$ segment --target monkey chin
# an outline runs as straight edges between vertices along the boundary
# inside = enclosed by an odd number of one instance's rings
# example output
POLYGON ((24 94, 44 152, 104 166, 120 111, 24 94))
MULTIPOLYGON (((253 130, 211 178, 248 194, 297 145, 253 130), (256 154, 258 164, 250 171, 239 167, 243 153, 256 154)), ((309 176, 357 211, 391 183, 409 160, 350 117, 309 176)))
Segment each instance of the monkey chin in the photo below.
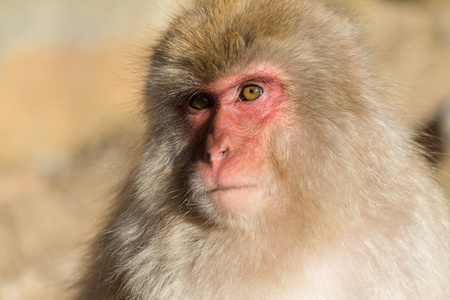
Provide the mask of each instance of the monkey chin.
POLYGON ((218 215, 222 217, 243 217, 256 214, 264 207, 263 194, 264 194, 261 188, 255 185, 249 185, 247 186, 240 186, 220 187, 206 191, 199 200, 199 205, 201 210, 210 217, 218 215))
POLYGON ((256 186, 237 186, 231 187, 219 188, 212 190, 207 193, 212 202, 218 209, 222 211, 233 215, 237 215, 241 214, 250 213, 260 209, 261 203, 261 194, 260 189, 256 186))

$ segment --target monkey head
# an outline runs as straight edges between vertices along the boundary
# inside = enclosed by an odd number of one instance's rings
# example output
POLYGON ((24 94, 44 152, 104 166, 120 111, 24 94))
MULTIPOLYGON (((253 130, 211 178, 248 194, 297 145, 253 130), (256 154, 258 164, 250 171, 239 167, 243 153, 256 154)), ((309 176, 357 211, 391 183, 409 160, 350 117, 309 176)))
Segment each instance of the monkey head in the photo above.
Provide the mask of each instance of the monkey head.
MULTIPOLYGON (((252 1, 231 5, 232 1, 208 1, 208 11, 217 11, 210 15, 207 10, 193 9, 192 14, 180 16, 171 24, 154 50, 147 87, 147 106, 152 129, 162 135, 174 137, 166 161, 174 163, 172 170, 178 170, 183 186, 178 188, 185 204, 209 216, 226 216, 264 215, 260 211, 271 212, 273 206, 290 206, 283 199, 311 191, 315 181, 325 182, 331 151, 336 152, 340 148, 350 147, 344 139, 336 141, 334 134, 341 130, 344 136, 349 136, 346 118, 364 118, 365 102, 367 88, 365 64, 355 40, 356 32, 346 19, 323 7, 304 2, 298 4, 294 2, 252 1), (219 12, 225 8, 233 10, 227 13, 219 12), (337 28, 332 20, 344 25, 337 28), (324 22, 324 16, 330 19, 324 22)), ((339 168, 337 153, 332 164, 339 168)), ((160 148, 152 151, 156 153, 168 153, 160 148)))

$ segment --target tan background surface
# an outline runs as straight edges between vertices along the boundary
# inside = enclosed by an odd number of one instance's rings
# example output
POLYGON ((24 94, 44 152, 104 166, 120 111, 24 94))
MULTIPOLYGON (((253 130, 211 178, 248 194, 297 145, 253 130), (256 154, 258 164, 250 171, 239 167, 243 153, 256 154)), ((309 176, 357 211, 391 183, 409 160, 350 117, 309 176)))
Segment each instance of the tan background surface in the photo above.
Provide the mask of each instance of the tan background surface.
MULTIPOLYGON (((0 0, 0 300, 31 299, 64 299, 62 292, 76 272, 83 246, 96 229, 115 185, 126 172, 123 161, 127 148, 131 147, 141 133, 138 115, 140 94, 145 68, 145 50, 151 44, 152 38, 168 17, 171 8, 170 1, 134 0, 125 1, 51 0, 0 0)), ((390 78, 394 91, 393 104, 405 111, 405 120, 410 127, 424 122, 433 115, 445 99, 450 99, 450 0, 399 1, 375 0, 358 1, 347 0, 349 7, 357 9, 364 23, 368 42, 374 48, 376 64, 385 78, 390 78)), ((449 184, 447 173, 440 177, 445 188, 449 184)))

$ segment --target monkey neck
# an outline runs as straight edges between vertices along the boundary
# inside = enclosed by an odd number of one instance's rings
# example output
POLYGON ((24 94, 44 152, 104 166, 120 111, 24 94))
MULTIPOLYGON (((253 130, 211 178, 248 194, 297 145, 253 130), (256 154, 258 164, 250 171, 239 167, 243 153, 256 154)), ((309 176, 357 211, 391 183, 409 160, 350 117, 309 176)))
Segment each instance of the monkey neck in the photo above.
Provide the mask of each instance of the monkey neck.
MULTIPOLYGON (((227 218, 224 223, 224 219, 214 222, 199 221, 199 218, 188 214, 180 214, 180 224, 189 222, 193 231, 185 231, 186 235, 191 235, 187 240, 198 239, 199 245, 204 249, 215 249, 223 253, 227 253, 229 262, 232 266, 231 260, 238 266, 255 266, 252 269, 261 271, 261 268, 273 269, 276 265, 280 266, 292 259, 291 255, 299 258, 303 256, 303 249, 309 248, 307 244, 318 243, 314 236, 323 236, 317 232, 324 228, 316 228, 312 231, 310 227, 305 226, 304 221, 298 218, 297 208, 285 206, 282 210, 277 210, 277 214, 269 213, 263 214, 256 216, 247 216, 244 218, 227 218)), ((205 252, 199 249, 198 253, 205 252)))
MULTIPOLYGON (((297 266, 311 265, 310 261, 315 259, 320 248, 317 230, 325 230, 321 227, 313 231, 305 227, 305 223, 295 217, 296 212, 286 206, 286 214, 273 216, 262 221, 251 224, 249 222, 230 225, 218 225, 214 223, 210 223, 206 226, 198 221, 190 222, 190 226, 186 228, 186 218, 191 218, 186 215, 180 216, 176 223, 182 228, 183 238, 181 244, 177 244, 177 249, 188 254, 189 260, 185 262, 185 272, 202 284, 214 286, 219 282, 223 283, 223 289, 229 288, 230 293, 237 291, 250 291, 262 286, 275 290, 288 289, 292 285, 307 281, 303 277, 304 269, 297 266), (209 278, 213 278, 216 282, 209 282, 209 278), (309 247, 312 243, 316 243, 313 248, 309 247), (219 275, 216 270, 221 270, 219 275), (226 286, 229 282, 230 286, 226 286)), ((180 231, 173 230, 173 224, 171 233, 178 236, 174 240, 180 243, 180 231)), ((325 241, 321 239, 321 243, 331 243, 334 241, 325 241)), ((327 249, 334 246, 328 244, 327 249)), ((261 295, 262 299, 267 295, 261 295)))

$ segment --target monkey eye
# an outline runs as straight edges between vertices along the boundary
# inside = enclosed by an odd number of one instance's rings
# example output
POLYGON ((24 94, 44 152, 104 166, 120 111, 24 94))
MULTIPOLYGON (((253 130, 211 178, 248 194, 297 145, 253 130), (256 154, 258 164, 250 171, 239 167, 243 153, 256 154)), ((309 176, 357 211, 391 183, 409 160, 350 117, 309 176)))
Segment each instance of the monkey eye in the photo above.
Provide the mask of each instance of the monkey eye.
POLYGON ((260 87, 256 85, 246 85, 242 90, 239 97, 240 97, 241 101, 252 101, 257 99, 263 93, 263 89, 260 87))
POLYGON ((197 110, 202 110, 213 106, 213 102, 211 98, 208 96, 204 94, 194 94, 189 101, 189 107, 194 109, 197 110))

